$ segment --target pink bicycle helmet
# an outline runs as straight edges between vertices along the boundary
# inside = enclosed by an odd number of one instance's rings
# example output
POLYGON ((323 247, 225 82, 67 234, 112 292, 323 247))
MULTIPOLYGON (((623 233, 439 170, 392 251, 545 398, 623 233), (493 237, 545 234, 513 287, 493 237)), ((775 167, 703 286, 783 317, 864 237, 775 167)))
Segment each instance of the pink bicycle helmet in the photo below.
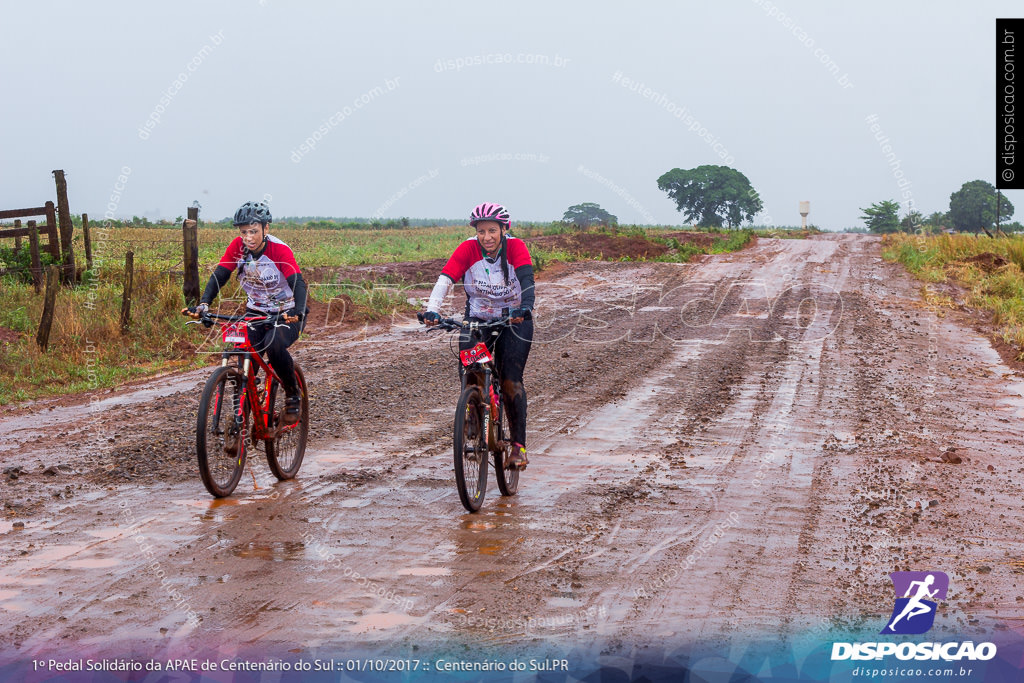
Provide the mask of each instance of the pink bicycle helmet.
POLYGON ((474 208, 471 214, 470 225, 475 227, 478 222, 483 221, 496 221, 506 229, 510 229, 510 216, 508 211, 502 205, 494 203, 482 203, 474 208))

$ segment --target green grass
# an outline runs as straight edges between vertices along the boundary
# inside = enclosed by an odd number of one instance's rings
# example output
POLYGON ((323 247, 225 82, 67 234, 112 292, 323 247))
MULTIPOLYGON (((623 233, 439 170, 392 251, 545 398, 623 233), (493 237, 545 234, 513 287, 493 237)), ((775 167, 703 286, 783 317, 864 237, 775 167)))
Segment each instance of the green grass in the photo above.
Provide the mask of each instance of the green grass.
POLYGON ((21 334, 16 341, 0 344, 4 361, 0 365, 0 404, 112 386, 132 378, 151 374, 166 368, 188 367, 196 361, 183 342, 187 337, 180 314, 180 285, 172 277, 140 272, 136 274, 132 311, 132 325, 127 335, 122 335, 119 325, 122 287, 120 283, 98 281, 96 287, 63 288, 58 294, 48 351, 44 353, 36 346, 35 338, 42 312, 43 296, 35 294, 33 288, 11 279, 4 280, 0 289, 0 326, 21 334))
MULTIPOLYGON (((0 280, 0 333, 19 335, 14 341, 0 343, 0 405, 40 398, 116 386, 126 381, 169 370, 203 366, 209 355, 194 352, 206 336, 195 326, 185 326, 183 317, 181 228, 104 227, 95 221, 92 226, 93 265, 80 286, 60 289, 48 352, 39 350, 34 340, 42 312, 43 299, 15 273, 0 280), (131 329, 122 335, 119 324, 124 274, 124 258, 129 249, 134 253, 135 277, 131 329)), ((273 227, 272 233, 293 247, 302 270, 310 272, 317 267, 336 267, 447 258, 473 231, 466 225, 433 228, 379 229, 308 229, 287 224, 273 227)), ((325 284, 310 278, 310 296, 321 303, 347 296, 359 319, 379 319, 413 311, 400 287, 388 287, 385 282, 325 284)), ((237 231, 231 226, 211 225, 199 229, 201 287, 237 231)), ((752 231, 722 231, 708 249, 676 241, 676 251, 662 260, 685 261, 697 253, 720 253, 744 247, 752 238, 752 231)), ((579 260, 581 256, 562 249, 550 249, 537 245, 530 250, 538 271, 554 262, 579 260)), ((620 226, 609 233, 665 241, 659 235, 679 228, 651 228, 640 226, 620 226)), ((518 226, 512 231, 521 238, 569 232, 568 227, 557 224, 518 226)), ((76 231, 75 248, 80 269, 86 267, 81 230, 76 231)), ((221 299, 243 299, 233 278, 221 299)))
POLYGON ((660 262, 675 262, 684 263, 689 261, 693 256, 703 254, 720 254, 739 250, 749 245, 755 236, 752 230, 728 230, 724 231, 703 231, 714 236, 714 240, 709 246, 703 246, 673 237, 658 236, 660 231, 650 231, 647 236, 651 240, 668 245, 672 251, 649 260, 660 262))
MULTIPOLYGON (((1002 339, 1022 351, 1017 360, 1024 358, 1024 236, 1017 235, 995 238, 965 234, 928 236, 920 236, 898 233, 883 237, 883 258, 901 263, 919 279, 933 283, 952 281, 967 289, 964 299, 966 305, 990 311, 1002 339), (993 255, 1005 260, 1003 266, 993 259, 993 255), (970 259, 981 256, 981 262, 970 259)), ((933 303, 953 305, 948 298, 932 295, 933 303)))

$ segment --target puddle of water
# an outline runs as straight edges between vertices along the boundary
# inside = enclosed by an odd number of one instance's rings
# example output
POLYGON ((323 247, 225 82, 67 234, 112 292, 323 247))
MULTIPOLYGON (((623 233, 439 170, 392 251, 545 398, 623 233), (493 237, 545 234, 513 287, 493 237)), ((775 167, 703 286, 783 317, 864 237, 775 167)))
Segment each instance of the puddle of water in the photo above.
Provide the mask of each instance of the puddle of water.
POLYGON ((419 619, 404 613, 379 613, 362 616, 358 618, 357 622, 346 629, 349 633, 363 633, 374 630, 381 630, 401 626, 418 622, 419 619))
POLYGON ((503 548, 503 546, 499 544, 494 544, 490 545, 484 545, 480 546, 478 552, 485 555, 494 556, 499 554, 503 548))
POLYGON ((317 453, 316 460, 323 463, 342 464, 353 464, 367 455, 367 450, 365 446, 357 445, 344 446, 339 444, 333 447, 330 451, 317 453))
POLYGON ((547 606, 554 608, 567 608, 578 609, 583 605, 582 601, 573 598, 565 597, 555 597, 547 600, 547 606))
POLYGON ((124 529, 114 528, 103 528, 105 529, 90 530, 86 531, 87 534, 96 538, 107 540, 119 537, 125 533, 124 529))
POLYGON ((193 499, 173 500, 172 503, 187 506, 200 508, 206 510, 213 510, 221 507, 242 505, 252 503, 248 500, 232 498, 220 498, 218 499, 193 499))
POLYGON ((115 558, 110 558, 102 559, 94 558, 92 559, 84 559, 71 561, 66 564, 67 567, 76 568, 95 569, 108 568, 120 564, 122 561, 115 558))
POLYGON ((337 504, 341 507, 346 508, 360 508, 369 505, 372 501, 368 499, 362 499, 354 498, 344 500, 337 504))
POLYGON ((106 398, 98 402, 68 406, 46 406, 40 403, 40 409, 22 419, 0 421, 0 436, 4 437, 20 432, 17 437, 0 439, 5 445, 0 447, 0 451, 9 450, 17 448, 28 439, 45 432, 46 428, 53 426, 64 429, 69 425, 86 423, 92 415, 120 406, 133 405, 156 398, 194 389, 197 382, 205 378, 210 370, 205 369, 189 372, 179 376, 167 376, 148 380, 153 386, 141 388, 121 395, 106 398), (26 423, 33 425, 31 433, 24 428, 26 423))
POLYGON ((252 542, 242 545, 233 547, 231 551, 236 557, 277 561, 292 560, 300 559, 304 553, 305 547, 304 543, 300 541, 286 541, 267 544, 259 544, 252 542))
POLYGON ((413 568, 408 568, 397 571, 397 575, 422 576, 446 576, 452 574, 451 569, 442 567, 417 567, 413 568))
POLYGON ((467 520, 462 523, 462 528, 477 533, 496 528, 495 524, 488 522, 484 522, 472 520, 467 520))
POLYGON ((1024 416, 1024 383, 1018 382, 1012 382, 1005 385, 1008 393, 1017 394, 1004 397, 999 402, 1011 407, 1014 411, 1014 416, 1019 418, 1024 416))
POLYGON ((572 432, 568 438, 556 441, 541 454, 566 458, 554 476, 553 483, 572 487, 580 477, 592 474, 595 467, 633 468, 639 464, 644 464, 652 448, 673 443, 676 439, 671 430, 665 430, 655 438, 653 430, 648 430, 643 448, 622 449, 621 445, 635 442, 634 434, 639 430, 650 426, 652 415, 659 415, 658 404, 662 396, 679 390, 674 380, 677 369, 701 354, 701 344, 686 344, 675 349, 672 357, 657 370, 649 374, 642 385, 631 390, 622 399, 609 403, 590 415, 587 420, 572 432))
POLYGON ((55 545, 31 555, 29 559, 36 560, 59 560, 79 552, 85 549, 85 545, 75 544, 77 545, 55 545))
POLYGON ((9 599, 17 595, 22 591, 18 590, 0 590, 0 601, 9 599))
POLYGON ((0 585, 11 584, 20 584, 29 586, 44 585, 50 583, 49 579, 30 577, 18 577, 11 575, 0 575, 0 585))
MULTIPOLYGON (((303 470, 307 475, 332 473, 339 470, 338 465, 344 465, 352 469, 358 469, 358 463, 383 452, 404 452, 406 443, 413 437, 430 429, 433 423, 426 421, 418 423, 405 422, 399 434, 379 433, 377 437, 369 442, 353 442, 349 440, 337 440, 324 444, 318 449, 314 458, 307 464, 303 462, 303 470)), ((371 461, 369 470, 373 471, 371 461)))
POLYGON ((0 602, 0 608, 8 611, 17 612, 24 612, 28 610, 28 605, 23 603, 9 602, 0 602))

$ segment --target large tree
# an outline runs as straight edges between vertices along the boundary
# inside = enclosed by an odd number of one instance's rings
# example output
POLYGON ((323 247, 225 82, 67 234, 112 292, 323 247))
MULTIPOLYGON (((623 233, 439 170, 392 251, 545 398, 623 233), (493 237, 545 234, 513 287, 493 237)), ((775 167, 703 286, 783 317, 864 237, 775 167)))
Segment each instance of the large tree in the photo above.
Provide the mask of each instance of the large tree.
MULTIPOLYGON (((949 216, 956 230, 979 232, 993 227, 996 221, 997 199, 994 186, 983 180, 975 180, 963 184, 959 190, 951 194, 949 216)), ((1004 195, 999 202, 999 217, 1001 222, 1011 217, 1014 212, 1014 207, 1004 195)))
POLYGON ((891 199, 872 204, 869 208, 862 208, 863 214, 860 218, 865 221, 869 230, 873 233, 891 233, 900 231, 900 221, 898 216, 899 204, 891 199))
POLYGON ((695 221, 704 226, 720 227, 725 222, 730 227, 738 225, 744 220, 750 221, 763 207, 763 203, 745 175, 739 171, 725 166, 706 165, 687 170, 676 168, 662 175, 657 181, 659 189, 668 193, 669 198, 676 202, 677 210, 684 212, 687 221, 695 221))
POLYGON ((570 206, 563 215, 563 220, 580 226, 586 228, 595 225, 599 225, 612 226, 617 225, 618 220, 616 216, 603 209, 596 203, 587 202, 576 205, 570 206))

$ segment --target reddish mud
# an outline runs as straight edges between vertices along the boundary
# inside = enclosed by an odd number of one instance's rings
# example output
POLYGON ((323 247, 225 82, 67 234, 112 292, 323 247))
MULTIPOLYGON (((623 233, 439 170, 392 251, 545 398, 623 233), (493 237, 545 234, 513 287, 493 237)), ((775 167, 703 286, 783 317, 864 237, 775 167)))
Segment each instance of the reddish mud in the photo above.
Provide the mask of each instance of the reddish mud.
MULTIPOLYGON (((623 259, 648 259, 657 257, 668 252, 671 248, 663 243, 650 240, 643 236, 631 235, 612 235, 604 233, 581 233, 577 232, 543 236, 524 239, 528 245, 539 245, 549 249, 566 251, 584 258, 613 261, 623 259)), ((680 241, 698 241, 680 238, 680 241)), ((709 244, 713 239, 708 235, 709 244)))
POLYGON ((881 629, 893 605, 891 570, 940 570, 950 575, 950 592, 937 617, 937 627, 981 634, 1020 627, 1024 615, 1023 480, 1024 383, 980 333, 923 305, 917 283, 879 257, 879 241, 868 236, 829 236, 806 240, 760 240, 752 248, 687 264, 582 262, 561 266, 538 285, 537 333, 528 368, 530 464, 516 497, 502 498, 493 482, 480 514, 465 514, 454 489, 450 450, 457 377, 447 341, 404 319, 378 328, 320 329, 293 348, 311 384, 312 436, 298 479, 276 484, 259 451, 232 498, 214 501, 202 489, 193 453, 193 424, 205 370, 157 379, 99 401, 20 413, 1 419, 0 648, 29 657, 71 647, 188 654, 213 641, 277 651, 363 645, 397 654, 434 641, 537 650, 587 643, 610 655, 683 639, 728 640, 738 635, 824 634, 846 627, 881 629))

